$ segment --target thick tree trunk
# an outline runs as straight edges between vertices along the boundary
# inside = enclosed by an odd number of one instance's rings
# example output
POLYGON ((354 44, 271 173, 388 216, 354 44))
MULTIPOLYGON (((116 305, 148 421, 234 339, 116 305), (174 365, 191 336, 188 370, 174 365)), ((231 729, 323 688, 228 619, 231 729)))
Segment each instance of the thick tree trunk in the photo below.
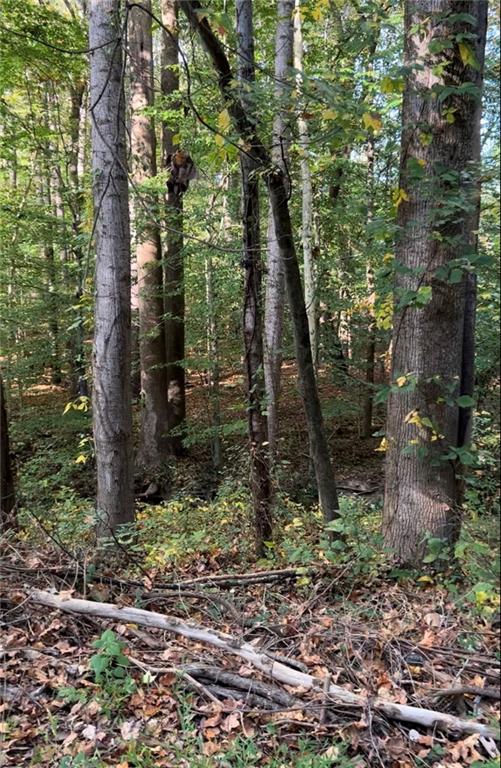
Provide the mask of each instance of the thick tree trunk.
POLYGON ((304 106, 301 96, 303 87, 303 44, 301 10, 301 0, 295 0, 294 27, 294 67, 296 71, 296 88, 300 97, 299 110, 297 119, 300 154, 301 189, 302 199, 302 222, 301 237, 303 254, 304 288, 312 357, 315 369, 318 364, 317 300, 315 269, 313 257, 313 192, 311 175, 309 163, 309 146, 310 142, 307 122, 302 115, 304 106))
MULTIPOLYGON (((255 525, 256 551, 259 558, 265 554, 265 543, 272 536, 271 488, 268 463, 266 418, 264 414, 264 391, 262 379, 263 362, 262 311, 262 271, 260 241, 259 186, 259 164, 251 155, 242 153, 240 158, 242 181, 243 263, 245 271, 243 323, 247 395, 248 428, 251 460, 250 479, 255 525)), ((236 0, 238 75, 241 88, 241 98, 250 122, 255 123, 255 109, 252 85, 255 79, 252 4, 251 0, 236 0)), ((252 144, 253 132, 246 136, 247 144, 252 144)))
MULTIPOLYGON (((150 470, 158 470, 169 455, 167 379, 163 296, 163 281, 160 233, 157 223, 148 221, 143 223, 139 209, 136 225, 137 246, 136 251, 138 291, 139 343, 142 400, 140 444, 138 454, 139 464, 150 470)), ((152 22, 148 11, 152 9, 150 0, 143 0, 144 9, 134 8, 130 11, 129 47, 131 79, 131 144, 134 180, 139 187, 149 178, 156 176, 156 139, 152 118, 144 112, 153 102, 152 22)))
POLYGON ((403 267, 396 276, 395 297, 397 308, 394 321, 392 375, 394 390, 388 403, 386 488, 383 524, 386 543, 403 562, 419 562, 426 550, 427 533, 450 544, 457 539, 461 523, 456 475, 462 466, 455 460, 460 420, 458 397, 462 391, 461 376, 472 360, 463 353, 464 340, 472 336, 471 302, 467 313, 468 279, 460 266, 462 257, 471 257, 474 246, 473 228, 478 217, 478 134, 480 127, 480 95, 485 44, 487 3, 444 0, 407 0, 405 10, 406 49, 405 64, 412 68, 407 80, 403 110, 403 130, 400 187, 408 198, 401 199, 398 218, 401 234, 397 250, 397 260, 403 267), (473 28, 467 21, 447 21, 447 14, 471 14, 477 22, 473 28), (432 42, 450 40, 453 46, 435 54, 432 42), (475 84, 475 92, 463 94, 455 89, 468 82, 475 84), (474 40, 463 36, 473 32, 474 40))
MULTIPOLYGON (((268 438, 270 459, 272 464, 276 456, 278 435, 278 417, 282 355, 283 322, 285 293, 285 275, 275 231, 273 213, 270 206, 268 217, 268 249, 264 329, 265 327, 265 344, 264 367, 267 408, 268 438)), ((290 140, 290 132, 286 116, 287 112, 286 99, 291 90, 292 82, 288 83, 292 63, 293 35, 293 20, 294 0, 277 0, 277 23, 275 47, 275 93, 277 108, 273 124, 272 161, 285 172, 290 140)))
MULTIPOLYGON (((167 228, 164 261, 165 318, 169 417, 170 443, 174 454, 183 453, 182 438, 182 428, 186 419, 185 374, 184 362, 185 354, 185 302, 183 236, 183 204, 181 192, 169 191, 166 197, 166 220, 167 228)), ((180 109, 177 94, 179 90, 178 14, 179 0, 161 0, 162 23, 169 31, 162 34, 162 61, 161 84, 162 94, 171 110, 180 109)), ((170 123, 164 122, 162 128, 162 163, 165 169, 169 166, 168 159, 178 148, 173 139, 177 129, 170 123)))
POLYGON ((16 522, 14 510, 15 510, 15 492, 12 468, 10 456, 9 431, 6 409, 3 379, 0 373, 0 534, 6 530, 15 526, 16 522))
POLYGON ((328 448, 311 352, 307 315, 289 211, 287 182, 283 171, 273 165, 270 158, 247 116, 244 106, 235 97, 232 85, 234 77, 223 49, 210 27, 206 17, 199 14, 200 5, 196 0, 186 1, 182 7, 192 26, 199 34, 217 73, 221 92, 225 100, 236 130, 244 141, 250 134, 254 137, 250 152, 265 174, 273 213, 276 236, 284 269, 288 297, 293 323, 300 388, 304 406, 310 444, 310 451, 314 465, 320 504, 326 520, 331 521, 339 510, 335 481, 328 448))
POLYGON ((93 418, 97 471, 97 488, 98 534, 105 537, 113 533, 118 525, 134 520, 132 461, 132 423, 130 377, 130 323, 131 301, 130 270, 130 244, 127 171, 126 165, 123 79, 119 0, 89 0, 89 47, 94 49, 90 56, 90 111, 92 118, 92 160, 96 242, 96 288, 93 366, 93 418))

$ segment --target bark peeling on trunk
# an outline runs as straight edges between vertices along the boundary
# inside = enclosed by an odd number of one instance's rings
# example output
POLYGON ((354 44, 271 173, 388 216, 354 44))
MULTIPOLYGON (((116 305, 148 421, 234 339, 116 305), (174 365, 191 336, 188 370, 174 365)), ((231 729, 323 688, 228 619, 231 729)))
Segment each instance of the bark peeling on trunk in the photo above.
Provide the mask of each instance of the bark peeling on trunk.
POLYGON ((472 297, 465 272, 458 283, 450 278, 451 261, 474 251, 478 216, 478 183, 480 99, 486 28, 487 2, 453 2, 449 0, 407 0, 405 10, 405 65, 413 68, 408 76, 403 107, 403 130, 400 185, 409 199, 400 200, 398 222, 401 233, 395 258, 402 267, 396 275, 395 302, 418 291, 429 292, 429 299, 422 308, 408 304, 394 313, 392 382, 408 385, 391 394, 388 406, 386 486, 383 522, 385 541, 403 562, 419 562, 426 550, 426 536, 430 534, 450 544, 456 541, 461 523, 457 473, 462 467, 446 456, 458 445, 460 413, 456 398, 472 384, 461 380, 472 368, 472 297), (445 86, 455 88, 468 81, 476 84, 477 94, 463 95, 453 91, 446 99, 431 98, 432 89, 439 92, 445 86), (475 31, 476 38, 469 44, 479 66, 469 66, 455 35, 475 31), (447 14, 470 13, 476 20, 476 28, 463 21, 447 22, 447 14), (429 53, 430 42, 454 39, 453 46, 440 53, 429 53))
POLYGON ((96 271, 95 322, 93 360, 93 421, 97 471, 97 494, 98 534, 103 537, 113 534, 117 527, 134 519, 132 456, 131 361, 130 333, 131 329, 130 236, 127 169, 126 164, 122 49, 119 6, 118 0, 92 0, 89 4, 89 47, 94 49, 90 57, 90 112, 92 120, 92 162, 96 249, 96 271))

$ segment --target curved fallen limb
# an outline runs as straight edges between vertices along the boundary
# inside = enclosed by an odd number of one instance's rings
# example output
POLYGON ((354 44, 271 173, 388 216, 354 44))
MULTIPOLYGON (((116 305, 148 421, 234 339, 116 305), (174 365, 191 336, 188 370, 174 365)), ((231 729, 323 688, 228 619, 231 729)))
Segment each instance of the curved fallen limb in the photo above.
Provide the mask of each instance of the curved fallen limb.
POLYGON ((33 590, 29 598, 34 602, 68 612, 104 618, 125 623, 133 623, 170 632, 195 641, 211 645, 231 654, 241 657, 268 676, 287 685, 321 693, 329 698, 334 702, 363 708, 369 704, 372 710, 380 713, 391 719, 415 723, 428 728, 437 728, 458 733, 475 733, 499 740, 499 733, 489 726, 474 720, 464 720, 446 713, 389 702, 376 698, 369 700, 361 694, 353 693, 331 683, 327 691, 324 691, 324 681, 311 675, 292 668, 261 653, 248 643, 240 642, 236 637, 196 625, 187 624, 174 617, 131 607, 119 607, 112 604, 96 602, 74 598, 65 598, 40 590, 33 590))

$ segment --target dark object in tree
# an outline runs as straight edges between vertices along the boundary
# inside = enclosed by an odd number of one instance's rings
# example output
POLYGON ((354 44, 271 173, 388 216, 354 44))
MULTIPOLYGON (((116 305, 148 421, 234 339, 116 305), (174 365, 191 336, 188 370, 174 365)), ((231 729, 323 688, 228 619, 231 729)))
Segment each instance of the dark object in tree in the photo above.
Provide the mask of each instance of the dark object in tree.
POLYGON ((167 168, 170 172, 170 176, 167 182, 167 188, 169 192, 176 196, 180 196, 188 190, 189 182, 197 178, 198 174, 192 159, 189 154, 181 150, 178 150, 172 154, 168 154, 166 160, 167 164, 167 168))
POLYGON ((10 454, 8 423, 7 418, 3 380, 0 374, 0 533, 9 528, 15 527, 15 495, 14 482, 10 454))

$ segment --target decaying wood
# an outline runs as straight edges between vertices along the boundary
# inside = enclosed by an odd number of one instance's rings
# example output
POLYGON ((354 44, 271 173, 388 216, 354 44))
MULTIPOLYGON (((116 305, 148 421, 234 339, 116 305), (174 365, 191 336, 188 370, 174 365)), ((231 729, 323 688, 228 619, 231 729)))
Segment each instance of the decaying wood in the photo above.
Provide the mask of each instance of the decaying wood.
MULTIPOLYGON (((29 598, 34 602, 66 612, 104 618, 125 623, 133 623, 170 632, 194 641, 211 645, 243 659, 267 676, 287 685, 300 688, 305 691, 323 692, 323 680, 294 669, 287 665, 275 661, 249 644, 240 641, 233 636, 196 625, 189 625, 173 617, 130 607, 118 607, 112 604, 95 602, 73 598, 65 599, 57 595, 40 590, 33 590, 29 598)), ((366 707, 369 703, 372 711, 382 714, 391 719, 415 723, 428 728, 437 728, 458 733, 474 733, 493 738, 499 738, 499 734, 492 728, 475 720, 467 721, 446 713, 393 703, 376 698, 368 700, 366 696, 348 691, 331 683, 328 690, 328 695, 332 703, 361 707, 366 707)))

